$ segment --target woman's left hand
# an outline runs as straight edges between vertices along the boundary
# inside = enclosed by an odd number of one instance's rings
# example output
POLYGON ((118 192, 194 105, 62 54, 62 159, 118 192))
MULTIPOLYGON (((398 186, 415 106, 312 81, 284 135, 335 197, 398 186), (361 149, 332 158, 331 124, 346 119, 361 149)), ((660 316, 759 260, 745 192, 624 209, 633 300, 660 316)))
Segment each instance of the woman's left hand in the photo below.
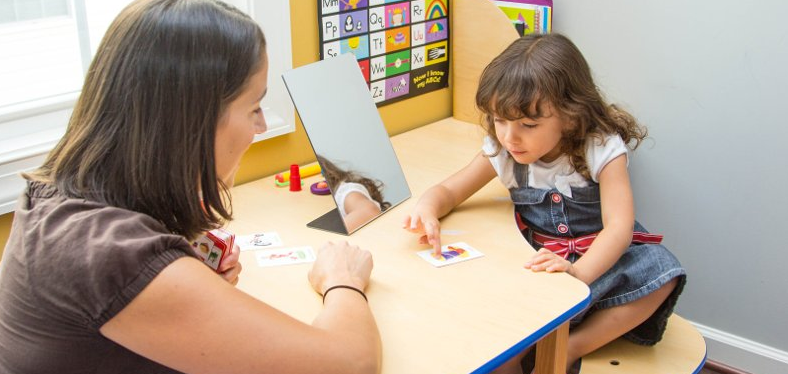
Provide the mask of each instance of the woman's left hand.
POLYGON ((219 275, 233 285, 237 284, 239 279, 239 275, 242 270, 242 266, 239 261, 240 255, 240 247, 234 244, 231 250, 222 260, 217 271, 219 275))
POLYGON ((531 260, 525 263, 524 267, 535 272, 545 271, 546 272, 566 272, 574 276, 572 264, 571 262, 557 255, 548 249, 542 247, 534 256, 531 260))

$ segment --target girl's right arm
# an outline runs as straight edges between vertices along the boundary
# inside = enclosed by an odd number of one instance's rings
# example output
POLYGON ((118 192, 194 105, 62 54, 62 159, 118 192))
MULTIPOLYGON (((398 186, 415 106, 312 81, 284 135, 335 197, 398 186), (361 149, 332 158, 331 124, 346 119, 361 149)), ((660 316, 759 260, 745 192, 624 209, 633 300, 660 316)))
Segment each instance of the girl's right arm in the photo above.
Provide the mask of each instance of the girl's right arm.
MULTIPOLYGON (((186 373, 314 373, 317 367, 321 373, 376 373, 380 372, 381 350, 380 336, 369 307, 360 293, 346 288, 335 288, 326 295, 323 309, 311 325, 298 321, 232 286, 199 261, 186 257, 175 261, 163 270, 122 310, 101 327, 100 331, 107 338, 147 358, 186 373)), ((368 283, 372 265, 371 254, 346 243, 329 244, 321 248, 308 278, 317 292, 322 293, 333 285, 345 285, 364 290, 368 283)))
POLYGON ((441 253, 440 228, 439 219, 446 215, 454 208, 483 187, 497 175, 489 159, 480 152, 469 164, 442 182, 428 189, 419 200, 413 212, 404 219, 402 227, 411 232, 421 235, 420 243, 432 245, 436 256, 441 253))

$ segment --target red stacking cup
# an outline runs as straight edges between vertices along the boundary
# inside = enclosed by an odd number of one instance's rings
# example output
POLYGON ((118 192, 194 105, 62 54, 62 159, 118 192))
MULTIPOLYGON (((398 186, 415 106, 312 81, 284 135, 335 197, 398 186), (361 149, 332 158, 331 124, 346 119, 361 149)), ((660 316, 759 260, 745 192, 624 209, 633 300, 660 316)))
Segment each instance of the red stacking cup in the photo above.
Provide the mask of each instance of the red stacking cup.
POLYGON ((299 167, 297 164, 293 164, 290 166, 290 170, 289 191, 301 191, 301 181, 299 167))

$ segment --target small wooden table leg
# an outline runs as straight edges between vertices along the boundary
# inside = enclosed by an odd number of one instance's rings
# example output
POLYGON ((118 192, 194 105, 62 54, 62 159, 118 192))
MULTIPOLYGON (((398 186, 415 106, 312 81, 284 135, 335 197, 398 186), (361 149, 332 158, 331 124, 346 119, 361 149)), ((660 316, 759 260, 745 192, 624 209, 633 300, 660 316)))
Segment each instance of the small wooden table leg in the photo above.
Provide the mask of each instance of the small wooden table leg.
POLYGON ((569 324, 568 322, 561 325, 555 330, 540 340, 537 344, 535 374, 566 374, 567 349, 569 329, 569 324))

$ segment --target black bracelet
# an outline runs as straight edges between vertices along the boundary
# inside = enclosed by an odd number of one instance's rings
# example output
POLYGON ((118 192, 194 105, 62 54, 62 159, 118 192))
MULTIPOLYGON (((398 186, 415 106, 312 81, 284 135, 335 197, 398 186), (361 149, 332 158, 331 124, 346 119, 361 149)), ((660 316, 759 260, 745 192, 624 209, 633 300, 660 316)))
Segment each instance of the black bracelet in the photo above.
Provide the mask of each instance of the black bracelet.
POLYGON ((364 292, 357 288, 351 286, 345 285, 336 285, 326 289, 322 295, 323 299, 323 303, 325 303, 325 298, 329 291, 334 290, 332 289, 342 288, 349 289, 358 292, 368 303, 368 301, 367 297, 364 292))

